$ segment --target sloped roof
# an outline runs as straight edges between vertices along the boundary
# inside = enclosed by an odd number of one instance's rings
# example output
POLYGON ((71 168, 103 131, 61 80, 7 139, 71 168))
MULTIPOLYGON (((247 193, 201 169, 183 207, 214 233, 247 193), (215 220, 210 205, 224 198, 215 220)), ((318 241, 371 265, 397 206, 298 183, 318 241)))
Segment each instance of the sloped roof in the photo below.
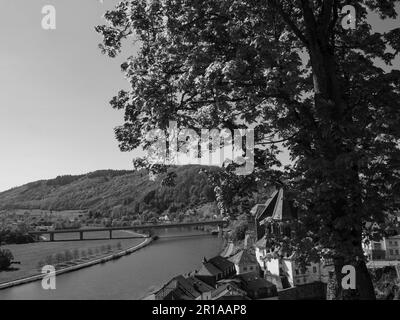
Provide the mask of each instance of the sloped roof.
POLYGON ((220 270, 223 271, 225 271, 232 268, 233 267, 233 263, 226 259, 220 256, 216 256, 212 258, 207 261, 212 264, 220 270))
POLYGON ((241 250, 228 260, 237 265, 257 264, 257 261, 254 255, 249 252, 247 251, 249 250, 241 250))
POLYGON ((266 205, 264 204, 257 204, 251 209, 250 214, 251 212, 252 216, 257 217, 262 214, 265 209, 266 209, 266 205))
POLYGON ((200 275, 215 276, 222 273, 222 271, 211 263, 210 262, 206 262, 205 264, 204 262, 201 268, 198 273, 200 275))
POLYGON ((183 300, 191 300, 197 298, 200 294, 200 292, 196 291, 194 287, 192 286, 190 281, 189 281, 181 275, 175 277, 168 282, 159 290, 155 293, 156 296, 163 299, 170 300, 176 299, 183 300))
POLYGON ((203 281, 199 279, 194 276, 192 276, 186 279, 192 286, 195 290, 201 293, 209 292, 213 290, 214 288, 203 281))
MULTIPOLYGON (((212 298, 219 297, 222 293, 224 296, 229 292, 234 291, 239 294, 240 295, 246 296, 247 293, 238 286, 235 284, 231 282, 232 283, 226 283, 220 286, 211 293, 212 298), (227 291, 225 294, 224 291, 227 291)), ((235 294, 236 297, 238 294, 235 294)))
POLYGON ((245 273, 247 274, 242 274, 237 276, 242 282, 246 291, 251 290, 258 290, 258 289, 267 287, 270 288, 275 286, 273 283, 263 278, 262 278, 255 273, 245 273))
POLYGON ((267 241, 265 236, 263 237, 255 243, 255 246, 258 248, 262 249, 266 248, 266 241, 267 241))
POLYGON ((275 221, 280 221, 291 220, 297 217, 296 210, 285 196, 283 187, 275 192, 271 198, 266 203, 267 207, 263 216, 263 220, 259 224, 263 224, 272 220, 275 221))

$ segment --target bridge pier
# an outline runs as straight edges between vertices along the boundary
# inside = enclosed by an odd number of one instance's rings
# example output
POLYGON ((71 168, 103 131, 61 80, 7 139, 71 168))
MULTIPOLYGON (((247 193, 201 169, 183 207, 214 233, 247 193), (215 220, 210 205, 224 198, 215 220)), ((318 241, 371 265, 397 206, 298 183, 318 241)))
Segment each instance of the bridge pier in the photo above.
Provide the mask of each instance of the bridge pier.
POLYGON ((83 232, 81 232, 83 231, 79 232, 80 236, 80 240, 83 240, 83 232))
POLYGON ((109 230, 109 236, 111 240, 112 238, 112 230, 109 230))
POLYGON ((50 241, 53 242, 54 240, 54 233, 50 233, 50 241))

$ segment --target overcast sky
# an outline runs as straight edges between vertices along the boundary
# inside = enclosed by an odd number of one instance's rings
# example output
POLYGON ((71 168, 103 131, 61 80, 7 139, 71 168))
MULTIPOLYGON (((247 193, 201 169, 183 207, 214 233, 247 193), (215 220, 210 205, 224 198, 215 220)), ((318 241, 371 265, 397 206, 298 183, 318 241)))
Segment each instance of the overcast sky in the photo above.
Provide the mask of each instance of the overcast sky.
MULTIPOLYGON (((135 154, 120 152, 112 130, 123 121, 123 114, 110 108, 108 101, 119 89, 127 87, 119 66, 128 53, 115 60, 103 56, 97 46, 102 38, 94 32, 94 26, 103 23, 101 16, 119 0, 72 0, 0 0, 0 191, 36 180, 51 178, 64 174, 79 174, 101 169, 132 169, 131 161, 135 154), (53 4, 57 11, 57 30, 48 31, 41 29, 42 7, 47 4, 53 4)), ((386 24, 390 27, 399 26, 399 21, 386 24)))

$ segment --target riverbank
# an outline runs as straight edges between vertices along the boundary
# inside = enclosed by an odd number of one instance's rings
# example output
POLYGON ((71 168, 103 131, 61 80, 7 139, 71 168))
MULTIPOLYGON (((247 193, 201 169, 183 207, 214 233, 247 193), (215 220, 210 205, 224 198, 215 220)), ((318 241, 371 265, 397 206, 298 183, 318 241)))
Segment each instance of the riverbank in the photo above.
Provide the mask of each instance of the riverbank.
POLYGON ((134 253, 106 263, 94 265, 90 267, 64 274, 58 277, 56 282, 57 290, 42 290, 41 281, 36 281, 13 287, 0 291, 0 300, 126 300, 139 299, 159 285, 179 274, 183 274, 193 270, 198 270, 201 266, 202 258, 215 256, 221 251, 222 239, 203 232, 187 229, 158 230, 159 239, 144 247, 134 253))
MULTIPOLYGON (((139 239, 124 239, 114 240, 114 242, 118 241, 126 248, 114 253, 110 253, 88 260, 83 261, 79 259, 79 263, 64 267, 56 270, 56 275, 70 272, 98 264, 117 259, 125 255, 127 255, 140 249, 152 242, 153 238, 146 238, 144 235, 142 241, 138 243, 139 239)), ((43 274, 37 273, 39 272, 31 260, 29 264, 21 264, 24 268, 21 270, 19 269, 15 271, 4 271, 0 273, 1 276, 0 281, 0 290, 27 283, 40 280, 43 278, 43 274), (17 278, 17 276, 22 274, 23 275, 17 278), (13 274, 13 272, 18 272, 17 274, 13 274)), ((54 252, 54 246, 62 246, 64 250, 70 250, 74 247, 79 246, 79 248, 83 248, 86 246, 95 244, 104 246, 105 244, 104 240, 89 240, 91 241, 75 242, 43 243, 46 246, 52 246, 54 252)), ((32 244, 30 244, 30 248, 23 248, 23 252, 32 248, 32 244)), ((107 241, 108 246, 112 244, 112 241, 107 241)), ((35 249, 31 254, 35 255, 35 249)), ((36 261, 41 257, 36 257, 36 261)), ((41 256, 44 256, 43 251, 41 256)), ((37 246, 40 243, 36 243, 37 246)), ((49 250, 43 250, 46 252, 49 250)))

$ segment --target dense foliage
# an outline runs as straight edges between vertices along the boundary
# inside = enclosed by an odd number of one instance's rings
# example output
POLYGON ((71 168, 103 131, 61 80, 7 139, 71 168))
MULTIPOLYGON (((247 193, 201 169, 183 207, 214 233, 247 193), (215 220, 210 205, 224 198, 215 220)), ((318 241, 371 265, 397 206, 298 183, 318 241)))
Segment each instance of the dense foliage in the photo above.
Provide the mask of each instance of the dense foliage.
POLYGON ((11 265, 13 260, 13 256, 10 250, 6 249, 1 249, 0 247, 0 271, 8 269, 11 265))
POLYGON ((363 260, 362 239, 372 237, 364 222, 376 222, 384 226, 400 206, 395 197, 399 190, 399 165, 400 111, 397 104, 400 99, 400 71, 392 68, 391 64, 400 50, 400 28, 383 33, 375 33, 370 23, 371 13, 380 19, 397 18, 395 6, 398 1, 388 0, 347 1, 343 0, 220 0, 152 0, 120 1, 116 8, 104 14, 108 24, 96 27, 96 31, 103 35, 102 51, 113 58, 123 49, 123 40, 129 39, 140 50, 120 66, 130 84, 129 90, 122 90, 110 101, 113 108, 125 110, 124 124, 115 129, 121 150, 132 150, 140 145, 145 149, 149 146, 145 133, 152 129, 166 128, 169 120, 177 121, 180 128, 228 128, 256 126, 256 156, 254 173, 240 181, 231 175, 217 177, 217 198, 222 213, 230 212, 225 207, 232 192, 250 190, 258 180, 276 180, 279 176, 271 176, 272 166, 277 164, 278 140, 289 150, 293 163, 283 174, 296 194, 296 204, 299 211, 298 236, 290 245, 306 260, 322 257, 334 258, 337 284, 331 297, 374 298, 372 284, 363 260), (340 282, 343 264, 353 264, 357 271, 357 290, 342 292, 340 282), (350 4, 356 8, 356 30, 342 28, 342 7, 350 4))
POLYGON ((4 229, 0 229, 0 244, 19 244, 30 243, 34 242, 34 238, 25 232, 18 230, 4 229))
POLYGON ((86 209, 90 210, 93 219, 114 214, 120 215, 125 214, 134 215, 141 214, 146 211, 151 212, 157 217, 166 210, 173 212, 190 208, 192 206, 214 201, 214 194, 212 188, 207 182, 206 176, 197 174, 202 167, 189 166, 176 169, 176 182, 173 187, 161 186, 161 177, 152 182, 146 172, 104 170, 78 176, 66 176, 46 181, 40 181, 32 183, 0 193, 0 207, 4 209, 20 208, 29 209, 60 210, 73 210, 86 209))

